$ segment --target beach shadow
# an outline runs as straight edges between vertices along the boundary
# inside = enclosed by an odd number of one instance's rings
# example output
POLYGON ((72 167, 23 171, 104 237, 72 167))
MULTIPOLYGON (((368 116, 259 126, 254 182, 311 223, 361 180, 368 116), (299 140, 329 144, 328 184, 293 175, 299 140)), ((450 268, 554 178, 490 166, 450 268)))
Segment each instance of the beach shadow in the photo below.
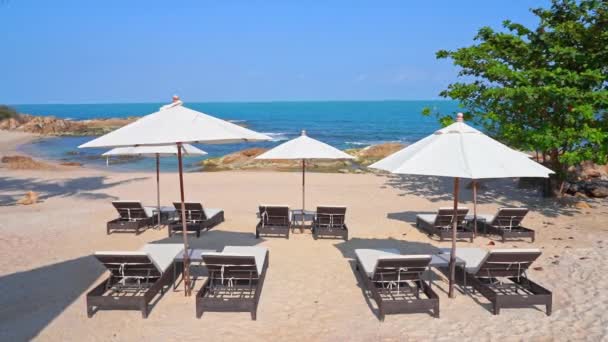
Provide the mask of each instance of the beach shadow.
MULTIPOLYGON (((379 317, 379 311, 375 302, 366 288, 359 272, 357 268, 355 249, 389 249, 387 248, 397 249, 402 254, 435 254, 441 251, 439 248, 429 243, 403 240, 399 240, 391 238, 385 239, 372 239, 352 238, 350 240, 336 244, 335 246, 342 254, 346 258, 356 281, 356 284, 360 289, 371 312, 377 317, 379 317)), ((431 271, 427 276, 434 280, 439 278, 435 272, 431 271)))
MULTIPOLYGON (((104 269, 93 256, 85 256, 21 272, 5 275, 0 277, 0 328, 0 341, 23 341, 33 339, 52 321, 87 290, 103 273, 104 269)), ((83 306, 82 315, 86 314, 83 306)))
MULTIPOLYGON (((572 216, 581 212, 572 206, 565 206, 556 199, 543 197, 541 190, 534 187, 518 187, 518 179, 490 179, 478 181, 477 204, 486 204, 493 203, 503 207, 521 206, 540 213, 548 217, 557 217, 561 215, 572 216)), ((454 188, 453 178, 409 175, 380 174, 377 176, 386 178, 383 186, 394 188, 400 191, 399 196, 415 195, 423 197, 432 202, 453 201, 453 194, 454 188)), ((461 179, 459 190, 459 205, 466 205, 472 209, 473 193, 470 185, 471 180, 461 179)))
POLYGON ((14 205, 17 200, 24 196, 26 192, 31 191, 39 193, 39 200, 43 201, 50 198, 57 197, 73 197, 85 199, 116 200, 119 198, 108 194, 96 192, 97 191, 132 182, 145 180, 149 177, 142 177, 134 178, 113 182, 107 182, 108 177, 100 176, 94 176, 92 177, 84 177, 69 179, 46 179, 26 178, 0 177, 0 188, 4 192, 0 197, 0 206, 7 206, 14 205))

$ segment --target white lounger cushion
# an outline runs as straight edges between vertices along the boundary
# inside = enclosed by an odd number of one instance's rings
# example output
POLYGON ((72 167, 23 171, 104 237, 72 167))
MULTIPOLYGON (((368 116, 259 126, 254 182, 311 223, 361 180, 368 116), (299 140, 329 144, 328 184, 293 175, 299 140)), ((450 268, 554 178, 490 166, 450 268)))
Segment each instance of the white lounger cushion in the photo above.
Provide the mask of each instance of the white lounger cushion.
POLYGON ((173 262, 175 257, 180 253, 183 253, 183 244, 147 244, 138 251, 99 251, 94 253, 94 255, 117 256, 127 255, 134 256, 147 256, 160 273, 164 273, 170 267, 173 262))
MULTIPOLYGON (((493 253, 527 253, 525 252, 536 253, 541 251, 538 249, 495 249, 488 251, 478 248, 456 248, 456 256, 466 262, 466 266, 465 269, 468 273, 475 274, 483 264, 489 255, 493 253)), ((451 250, 450 248, 441 248, 442 254, 440 256, 449 261, 450 254, 451 250)))
POLYGON ((430 225, 434 225, 437 215, 435 214, 419 214, 418 213, 417 218, 425 222, 430 225))
POLYGON ((406 260, 413 259, 427 258, 431 261, 431 255, 401 255, 397 249, 356 249, 355 252, 358 261, 367 275, 371 278, 373 277, 378 261, 384 259, 402 259, 406 260))
POLYGON ((246 246, 225 246, 222 252, 212 252, 202 253, 202 256, 207 255, 232 256, 253 256, 255 259, 256 267, 258 274, 262 273, 268 249, 264 247, 246 246))
POLYGON ((204 208, 205 216, 209 219, 213 218, 216 215, 223 211, 222 209, 208 208, 204 208))

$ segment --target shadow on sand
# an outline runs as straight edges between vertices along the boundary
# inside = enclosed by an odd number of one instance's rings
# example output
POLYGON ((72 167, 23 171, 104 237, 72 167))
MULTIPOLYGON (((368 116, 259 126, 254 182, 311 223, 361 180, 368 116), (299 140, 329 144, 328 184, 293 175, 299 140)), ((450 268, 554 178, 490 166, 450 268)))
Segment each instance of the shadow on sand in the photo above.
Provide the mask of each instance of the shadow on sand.
POLYGON ((113 182, 106 182, 108 177, 98 176, 92 177, 85 177, 66 179, 53 179, 47 180, 43 179, 29 178, 0 177, 0 188, 4 194, 0 194, 0 206, 5 206, 12 205, 28 191, 33 191, 40 194, 39 200, 45 200, 54 197, 75 197, 87 199, 106 199, 115 200, 119 198, 103 193, 93 192, 136 181, 146 180, 149 177, 142 177, 113 182))
MULTIPOLYGON (((103 267, 99 264, 93 256, 85 256, 21 272, 5 275, 0 277, 0 328, 0 341, 21 341, 30 340, 37 336, 44 328, 85 292, 104 271, 103 267)), ((85 312, 84 305, 82 311, 83 316, 85 312)))
MULTIPOLYGON (((530 188, 519 188, 517 179, 489 179, 480 181, 477 193, 477 204, 483 204, 494 203, 502 207, 516 206, 523 206, 549 217, 556 217, 562 215, 572 216, 580 211, 576 208, 565 206, 555 199, 549 198, 544 198, 538 189, 530 188)), ((412 195, 424 197, 432 202, 453 201, 453 178, 405 175, 390 175, 378 175, 386 178, 384 186, 394 188, 400 191, 400 196, 412 195)), ((470 180, 460 180, 460 192, 459 205, 467 205, 472 211, 472 191, 469 186, 470 180)), ((415 222, 415 215, 412 222, 411 212, 389 213, 389 218, 400 220, 410 223, 415 222)))

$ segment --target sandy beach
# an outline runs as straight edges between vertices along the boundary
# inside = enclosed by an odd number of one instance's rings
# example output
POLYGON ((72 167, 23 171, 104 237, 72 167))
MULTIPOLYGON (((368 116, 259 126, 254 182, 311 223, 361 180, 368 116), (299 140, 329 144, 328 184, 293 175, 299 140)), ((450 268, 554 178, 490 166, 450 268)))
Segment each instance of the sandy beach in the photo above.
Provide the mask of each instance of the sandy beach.
MULTIPOLYGON (((580 340, 599 341, 608 337, 608 265, 608 212, 606 201, 588 200, 592 208, 580 210, 540 196, 536 191, 518 188, 515 180, 485 181, 479 195, 478 212, 492 214, 500 206, 525 206, 532 209, 524 223, 537 232, 536 242, 512 241, 502 244, 497 237, 479 237, 472 243, 461 241, 459 247, 504 248, 541 248, 544 252, 528 276, 553 291, 553 314, 548 318, 542 308, 504 309, 498 317, 491 314, 489 302, 482 297, 466 295, 458 291, 455 299, 447 298, 447 281, 437 272, 436 290, 440 296, 441 319, 424 314, 389 315, 383 323, 378 320, 374 302, 364 295, 353 266, 354 248, 397 248, 403 253, 431 252, 451 244, 427 236, 414 227, 415 215, 452 204, 451 183, 449 179, 402 177, 367 174, 308 174, 307 208, 322 204, 348 205, 349 240, 313 240, 309 232, 296 231, 289 240, 268 238, 255 239, 256 211, 259 203, 281 203, 300 208, 300 174, 283 172, 239 172, 189 173, 185 175, 186 199, 225 210, 226 221, 201 237, 189 239, 193 247, 219 249, 226 245, 266 246, 270 252, 270 265, 261 297, 256 321, 251 321, 248 313, 205 313, 201 319, 195 319, 194 297, 184 297, 183 288, 166 293, 152 308, 149 318, 144 320, 138 311, 101 311, 88 319, 85 307, 85 293, 105 277, 104 269, 91 255, 98 250, 136 250, 146 243, 156 241, 182 241, 181 236, 167 237, 167 229, 150 229, 139 235, 123 234, 106 235, 105 223, 117 215, 110 202, 117 199, 137 199, 151 205, 155 203, 154 172, 121 173, 76 167, 67 169, 34 171, 0 169, 0 340, 117 340, 261 340, 323 341, 490 340, 520 341, 580 340), (11 205, 29 189, 40 193, 42 202, 28 207, 11 205)), ((161 178, 161 202, 166 205, 179 198, 177 173, 162 173, 161 178)), ((0 131, 0 155, 10 154, 16 146, 33 137, 0 131)), ((464 185, 461 204, 472 209, 472 194, 464 185)))

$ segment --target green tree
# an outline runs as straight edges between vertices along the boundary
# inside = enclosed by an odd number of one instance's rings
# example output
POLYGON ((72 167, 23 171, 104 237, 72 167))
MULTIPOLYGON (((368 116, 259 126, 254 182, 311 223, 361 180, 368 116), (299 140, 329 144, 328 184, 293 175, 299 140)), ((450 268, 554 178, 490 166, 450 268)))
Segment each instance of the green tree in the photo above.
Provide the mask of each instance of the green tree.
MULTIPOLYGON (((459 81, 450 85, 439 95, 460 101, 466 118, 485 129, 490 135, 516 148, 539 151, 550 160, 550 165, 562 180, 566 174, 567 167, 585 160, 606 163, 608 148, 608 0, 553 0, 550 8, 530 9, 540 19, 537 28, 528 28, 508 20, 503 22, 504 31, 496 31, 488 27, 481 28, 476 36, 474 45, 452 51, 442 50, 437 52, 437 59, 451 59, 459 69, 459 81)), ((442 123, 447 124, 450 119, 445 113, 436 113, 442 123)), ((431 115, 428 109, 423 114, 431 115)))
POLYGON ((17 116, 17 112, 14 108, 4 105, 0 105, 0 120, 8 119, 9 118, 15 117, 17 116))

